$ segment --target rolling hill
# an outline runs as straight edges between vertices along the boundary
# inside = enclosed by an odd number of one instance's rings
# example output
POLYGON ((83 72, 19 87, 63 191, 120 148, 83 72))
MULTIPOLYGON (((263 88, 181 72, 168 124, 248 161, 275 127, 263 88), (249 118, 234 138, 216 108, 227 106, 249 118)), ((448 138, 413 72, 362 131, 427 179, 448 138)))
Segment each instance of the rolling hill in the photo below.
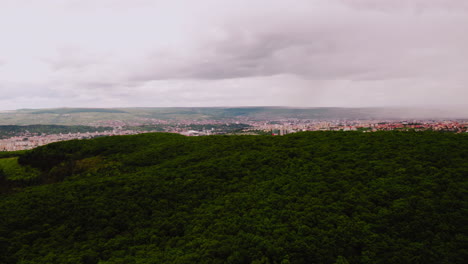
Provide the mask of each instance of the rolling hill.
POLYGON ((348 108, 326 107, 304 108, 278 107, 175 107, 143 108, 67 108, 45 109, 24 109, 13 111, 6 111, 0 112, 0 125, 31 125, 35 124, 76 125, 88 125, 96 122, 114 120, 125 122, 143 122, 147 119, 154 119, 178 121, 183 120, 228 120, 235 119, 266 120, 291 119, 313 119, 317 120, 332 119, 444 119, 468 119, 468 111, 461 109, 454 111, 443 108, 422 109, 416 108, 348 108))
POLYGON ((188 137, 172 134, 159 133, 69 141, 50 144, 30 151, 13 154, 0 164, 0 263, 278 263, 464 263, 468 257, 467 243, 468 135, 430 132, 390 132, 369 133, 347 132, 314 132, 290 134, 282 137, 264 136, 222 136, 188 137), (19 168, 35 173, 19 177, 19 168), (9 169, 1 169, 3 163, 9 169))

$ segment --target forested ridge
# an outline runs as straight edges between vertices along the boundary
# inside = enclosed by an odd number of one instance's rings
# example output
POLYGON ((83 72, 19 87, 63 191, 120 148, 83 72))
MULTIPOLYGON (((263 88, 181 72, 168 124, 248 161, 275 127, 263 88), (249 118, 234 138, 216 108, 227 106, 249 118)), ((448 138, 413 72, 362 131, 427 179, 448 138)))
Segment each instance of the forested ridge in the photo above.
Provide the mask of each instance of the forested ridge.
POLYGON ((387 131, 371 133, 349 132, 303 132, 280 137, 268 136, 221 136, 187 137, 174 134, 157 133, 59 142, 16 154, 17 160, 8 155, 8 167, 22 166, 11 171, 34 171, 36 176, 13 177, 0 168, 0 263, 272 263, 438 263, 465 263, 468 258, 468 208, 467 203, 468 181, 468 134, 387 131))

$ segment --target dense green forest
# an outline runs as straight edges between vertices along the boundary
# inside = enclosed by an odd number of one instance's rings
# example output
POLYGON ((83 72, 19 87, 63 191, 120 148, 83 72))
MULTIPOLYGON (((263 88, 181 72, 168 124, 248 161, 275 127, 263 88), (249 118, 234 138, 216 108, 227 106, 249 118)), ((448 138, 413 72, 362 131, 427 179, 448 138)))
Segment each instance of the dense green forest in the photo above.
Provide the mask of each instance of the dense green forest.
POLYGON ((371 133, 349 132, 312 132, 292 134, 280 137, 270 136, 222 136, 186 137, 174 134, 157 133, 59 142, 5 157, 3 162, 9 169, 0 173, 0 263, 123 263, 331 263, 435 263, 440 264, 465 263, 468 258, 468 180, 468 134, 388 131, 371 133), (31 173, 20 178, 18 166, 31 173))

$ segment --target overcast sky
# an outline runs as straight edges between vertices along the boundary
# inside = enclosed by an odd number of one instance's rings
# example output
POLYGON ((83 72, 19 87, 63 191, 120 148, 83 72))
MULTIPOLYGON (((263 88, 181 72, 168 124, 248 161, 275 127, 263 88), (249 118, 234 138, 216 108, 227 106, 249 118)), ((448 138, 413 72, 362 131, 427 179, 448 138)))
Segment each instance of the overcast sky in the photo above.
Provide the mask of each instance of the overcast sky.
POLYGON ((468 105, 468 0, 462 0, 172 0, 0 0, 0 109, 60 107, 195 106, 256 106, 263 105, 316 107, 321 106, 366 107, 371 106, 399 106, 468 105))

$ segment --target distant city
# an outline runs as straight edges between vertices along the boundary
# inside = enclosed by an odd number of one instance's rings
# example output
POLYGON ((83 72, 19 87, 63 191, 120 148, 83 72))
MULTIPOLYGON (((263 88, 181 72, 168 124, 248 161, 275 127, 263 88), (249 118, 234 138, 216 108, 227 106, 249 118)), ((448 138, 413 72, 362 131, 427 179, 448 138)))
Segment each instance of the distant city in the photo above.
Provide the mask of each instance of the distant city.
MULTIPOLYGON (((88 130, 82 132, 67 132, 54 133, 54 126, 47 126, 40 132, 31 132, 25 127, 9 134, 0 139, 0 151, 14 151, 31 149, 54 142, 77 139, 88 139, 105 136, 128 135, 155 132, 177 133, 187 136, 199 136, 232 134, 239 135, 271 135, 280 136, 292 133, 307 131, 350 131, 373 132, 384 130, 415 131, 431 130, 436 131, 444 131, 456 133, 468 133, 468 119, 452 120, 393 120, 389 119, 373 120, 307 119, 291 118, 287 119, 253 120, 248 117, 240 117, 217 120, 167 120, 147 118, 137 121, 107 120, 92 122, 80 130, 88 130)), ((70 126, 70 131, 74 131, 74 127, 70 126)))

